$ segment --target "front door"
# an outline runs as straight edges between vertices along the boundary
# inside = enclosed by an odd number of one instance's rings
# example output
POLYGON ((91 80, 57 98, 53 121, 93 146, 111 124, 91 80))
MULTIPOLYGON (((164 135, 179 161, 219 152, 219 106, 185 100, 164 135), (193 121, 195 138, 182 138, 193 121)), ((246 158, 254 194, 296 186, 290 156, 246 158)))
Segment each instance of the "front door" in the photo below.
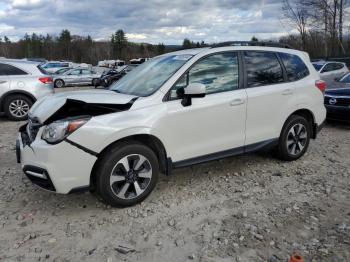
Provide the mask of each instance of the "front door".
POLYGON ((158 128, 164 136, 162 141, 166 141, 166 145, 173 162, 176 162, 202 156, 207 157, 212 153, 225 154, 228 150, 237 149, 242 149, 244 145, 245 135, 246 105, 247 96, 245 89, 239 89, 239 61, 237 52, 229 52, 210 55, 197 61, 187 73, 180 78, 170 91, 169 97, 169 101, 165 102, 167 107, 167 114, 158 128), (206 87, 206 96, 203 98, 193 98, 191 106, 183 106, 181 103, 181 90, 186 87, 190 83, 203 83, 206 87))

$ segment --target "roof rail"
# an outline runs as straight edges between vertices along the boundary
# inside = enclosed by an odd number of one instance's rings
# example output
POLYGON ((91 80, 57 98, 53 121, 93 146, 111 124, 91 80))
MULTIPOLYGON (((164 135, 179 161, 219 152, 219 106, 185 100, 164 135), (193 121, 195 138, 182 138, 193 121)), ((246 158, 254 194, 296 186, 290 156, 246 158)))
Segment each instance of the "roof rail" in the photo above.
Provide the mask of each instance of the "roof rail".
POLYGON ((221 47, 230 46, 257 46, 276 47, 283 48, 294 49, 294 48, 287 44, 274 42, 269 42, 251 41, 227 41, 229 42, 224 42, 212 45, 211 48, 221 47))

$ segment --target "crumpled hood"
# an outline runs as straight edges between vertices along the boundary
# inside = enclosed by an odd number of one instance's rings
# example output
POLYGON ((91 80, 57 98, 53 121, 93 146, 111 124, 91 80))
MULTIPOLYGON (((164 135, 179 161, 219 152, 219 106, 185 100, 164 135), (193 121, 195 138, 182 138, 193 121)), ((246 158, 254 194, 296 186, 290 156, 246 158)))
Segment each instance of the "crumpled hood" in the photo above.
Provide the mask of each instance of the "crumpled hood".
POLYGON ((129 103, 134 99, 138 97, 134 96, 117 93, 109 90, 85 90, 83 91, 78 91, 64 92, 51 95, 44 97, 36 102, 30 110, 29 113, 30 118, 34 118, 41 123, 44 123, 48 118, 54 114, 66 104, 67 100, 77 101, 88 104, 99 105, 124 105, 129 103))

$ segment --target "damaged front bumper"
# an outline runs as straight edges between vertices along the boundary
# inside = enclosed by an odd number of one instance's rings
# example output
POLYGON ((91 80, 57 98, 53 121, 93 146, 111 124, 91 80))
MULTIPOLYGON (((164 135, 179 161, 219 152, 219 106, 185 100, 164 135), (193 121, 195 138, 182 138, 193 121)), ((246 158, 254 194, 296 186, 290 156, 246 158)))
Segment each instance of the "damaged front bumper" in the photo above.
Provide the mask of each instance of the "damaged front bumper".
POLYGON ((40 128, 35 139, 31 142, 25 130, 26 128, 22 127, 16 141, 16 149, 17 161, 20 162, 24 173, 33 183, 45 189, 59 193, 66 194, 82 188, 89 188, 90 184, 90 177, 93 166, 98 158, 63 140, 60 144, 51 145, 40 139, 42 130, 42 128, 40 128))

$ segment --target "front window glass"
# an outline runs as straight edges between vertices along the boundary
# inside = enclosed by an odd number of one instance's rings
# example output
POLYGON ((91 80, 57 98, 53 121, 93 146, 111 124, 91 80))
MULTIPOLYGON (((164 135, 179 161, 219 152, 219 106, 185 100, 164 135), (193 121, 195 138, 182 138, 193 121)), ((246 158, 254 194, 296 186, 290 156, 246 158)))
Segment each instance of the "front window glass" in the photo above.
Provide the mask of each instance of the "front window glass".
POLYGON ((89 70, 82 70, 82 74, 86 75, 90 75, 92 72, 89 70))
POLYGON ((335 64, 333 63, 330 63, 326 64, 322 70, 323 74, 325 72, 330 72, 336 70, 335 68, 335 64))
POLYGON ((280 64, 275 53, 269 52, 246 51, 244 54, 246 66, 247 75, 248 87, 254 87, 274 84, 283 82, 284 80, 283 76, 283 72, 280 64))
POLYGON ((237 53, 233 53, 228 53, 216 54, 209 56, 199 61, 190 69, 188 73, 181 77, 170 91, 170 98, 171 100, 180 98, 183 93, 183 89, 188 85, 194 83, 200 83, 206 86, 206 94, 210 94, 234 90, 239 88, 239 81, 238 58, 237 53))
POLYGON ((112 84, 111 90, 120 93, 138 96, 148 96, 152 94, 160 88, 170 77, 190 59, 193 55, 167 55, 154 58, 140 65, 126 75, 113 85, 112 84))
POLYGON ((71 75, 79 75, 81 72, 81 70, 71 70, 73 71, 69 71, 68 74, 71 75))

